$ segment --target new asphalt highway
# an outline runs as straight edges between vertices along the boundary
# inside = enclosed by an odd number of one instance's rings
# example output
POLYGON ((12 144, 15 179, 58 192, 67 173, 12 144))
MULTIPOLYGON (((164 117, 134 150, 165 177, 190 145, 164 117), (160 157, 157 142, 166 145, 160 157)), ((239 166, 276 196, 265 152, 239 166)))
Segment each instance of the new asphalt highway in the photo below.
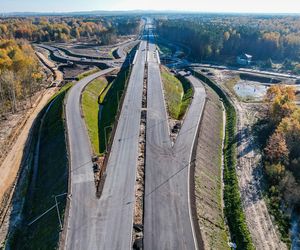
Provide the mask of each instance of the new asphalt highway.
POLYGON ((144 214, 144 249, 177 249, 183 250, 198 249, 198 244, 191 213, 190 194, 190 163, 192 160, 192 154, 205 102, 206 95, 203 85, 196 78, 189 76, 188 78, 192 83, 195 92, 194 97, 174 146, 171 144, 168 127, 167 114, 165 108, 159 64, 159 59, 156 52, 156 48, 151 29, 149 35, 147 106, 146 149, 144 214))
POLYGON ((192 154, 205 102, 206 93, 200 81, 191 76, 187 76, 194 88, 194 97, 176 141, 173 146, 170 138, 166 107, 164 99, 162 83, 160 72, 160 62, 153 36, 151 22, 148 22, 149 36, 149 46, 147 51, 147 41, 141 41, 134 62, 112 145, 106 169, 106 177, 101 197, 97 200, 91 158, 92 154, 89 140, 80 110, 80 96, 84 87, 93 79, 112 70, 112 69, 99 72, 81 80, 71 90, 67 98, 66 113, 71 164, 70 189, 71 196, 67 230, 66 231, 65 249, 108 249, 112 250, 132 248, 132 236, 135 199, 135 187, 138 158, 138 153, 144 72, 146 60, 148 65, 147 86, 147 112, 146 141, 144 216, 144 249, 198 249, 198 244, 191 213, 190 194, 190 163, 192 159, 192 154))
MULTIPOLYGON (((135 178, 138 155, 138 142, 139 134, 145 60, 146 56, 146 44, 143 40, 140 45, 129 81, 125 97, 121 114, 119 119, 106 170, 106 178, 101 197, 98 200, 95 195, 95 188, 91 158, 90 146, 84 123, 80 115, 79 100, 82 89, 95 75, 93 75, 79 82, 72 88, 67 100, 66 113, 68 128, 68 134, 71 159, 71 200, 69 214, 65 249, 109 249, 113 250, 122 249, 130 249, 132 242, 132 235, 133 219, 135 196, 135 178)), ((103 74, 108 71, 102 71, 103 74)))

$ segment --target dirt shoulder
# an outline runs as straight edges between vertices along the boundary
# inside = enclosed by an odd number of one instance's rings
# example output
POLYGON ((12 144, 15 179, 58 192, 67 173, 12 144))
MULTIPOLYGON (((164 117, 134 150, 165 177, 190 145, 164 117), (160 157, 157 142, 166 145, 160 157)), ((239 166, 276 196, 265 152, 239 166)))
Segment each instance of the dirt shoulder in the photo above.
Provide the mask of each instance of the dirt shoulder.
POLYGON ((195 190, 197 213, 198 221, 204 243, 205 249, 229 249, 227 244, 228 240, 227 235, 227 230, 224 223, 222 189, 222 152, 223 130, 223 108, 217 95, 210 88, 206 88, 207 97, 208 97, 203 115, 203 119, 200 126, 196 155, 195 172, 195 190))

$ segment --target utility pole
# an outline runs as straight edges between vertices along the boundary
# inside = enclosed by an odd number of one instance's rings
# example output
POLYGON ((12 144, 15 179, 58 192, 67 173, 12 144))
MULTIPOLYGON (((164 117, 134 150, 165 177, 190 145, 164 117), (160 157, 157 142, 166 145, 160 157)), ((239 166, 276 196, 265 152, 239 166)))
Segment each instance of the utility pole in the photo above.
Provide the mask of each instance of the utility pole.
POLYGON ((63 227, 61 219, 58 205, 59 203, 57 201, 57 197, 64 196, 62 195, 67 195, 67 193, 64 193, 54 196, 55 200, 55 202, 57 213, 60 226, 60 227, 62 231, 63 227))

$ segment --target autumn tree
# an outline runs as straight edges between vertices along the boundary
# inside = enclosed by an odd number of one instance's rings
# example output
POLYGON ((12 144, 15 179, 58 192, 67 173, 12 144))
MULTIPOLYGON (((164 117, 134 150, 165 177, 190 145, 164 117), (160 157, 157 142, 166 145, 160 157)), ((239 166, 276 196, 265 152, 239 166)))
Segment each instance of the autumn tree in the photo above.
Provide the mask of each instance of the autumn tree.
POLYGON ((288 148, 286 144, 285 138, 282 132, 276 131, 270 138, 268 141, 268 143, 264 151, 265 151, 266 158, 268 162, 273 163, 287 163, 288 160, 289 152, 288 148))
POLYGON ((40 71, 39 64, 32 48, 26 41, 16 41, 11 39, 9 40, 0 40, 0 93, 1 115, 10 112, 15 113, 18 109, 18 103, 22 100, 29 98, 31 104, 31 97, 39 88, 42 78, 40 71))
POLYGON ((274 85, 269 88, 266 95, 265 100, 268 106, 268 114, 274 126, 277 126, 283 118, 288 116, 293 113, 296 107, 295 102, 294 104, 295 98, 295 88, 290 86, 274 85))

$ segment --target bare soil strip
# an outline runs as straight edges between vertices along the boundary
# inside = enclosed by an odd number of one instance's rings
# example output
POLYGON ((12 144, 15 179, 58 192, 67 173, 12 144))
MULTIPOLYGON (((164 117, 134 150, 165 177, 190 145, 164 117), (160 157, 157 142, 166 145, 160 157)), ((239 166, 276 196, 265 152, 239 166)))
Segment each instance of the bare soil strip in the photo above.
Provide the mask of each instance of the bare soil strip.
POLYGON ((136 188, 135 195, 135 204, 133 232, 133 249, 141 249, 143 244, 142 245, 143 239, 143 226, 144 220, 143 222, 144 210, 144 176, 145 172, 146 140, 146 130, 147 110, 146 112, 147 104, 147 74, 148 76, 147 68, 146 64, 144 73, 143 94, 142 103, 141 122, 139 142, 139 153, 137 170, 136 179, 135 190, 136 188))
MULTIPOLYGON (((19 127, 21 131, 9 153, 7 155, 0 167, 0 174, 1 178, 0 187, 0 202, 1 206, 0 215, 0 222, 2 223, 10 203, 15 186, 15 183, 17 179, 25 149, 26 142, 31 132, 31 128, 35 119, 39 113, 47 103, 57 90, 57 88, 49 88, 51 89, 46 89, 41 98, 34 106, 27 115, 23 126, 19 127)), ((0 241, 3 240, 1 236, 0 241)), ((2 225, 0 225, 2 230, 2 225)))

